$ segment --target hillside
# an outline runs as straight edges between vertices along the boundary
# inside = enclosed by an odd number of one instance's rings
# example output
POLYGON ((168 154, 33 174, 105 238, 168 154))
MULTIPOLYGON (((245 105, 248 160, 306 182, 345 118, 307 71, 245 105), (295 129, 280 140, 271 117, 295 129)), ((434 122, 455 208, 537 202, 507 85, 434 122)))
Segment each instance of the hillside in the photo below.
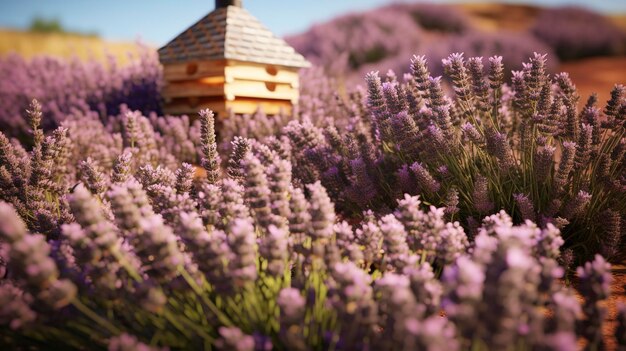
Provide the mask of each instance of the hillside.
POLYGON ((593 91, 608 92, 615 82, 626 82, 626 16, 617 13, 607 17, 588 11, 575 8, 548 9, 530 5, 508 4, 471 4, 441 5, 417 3, 412 5, 404 3, 391 5, 365 12, 347 14, 314 26, 303 33, 285 39, 310 60, 347 84, 362 83, 366 73, 375 69, 385 74, 390 68, 399 75, 408 71, 409 61, 413 54, 423 54, 428 58, 433 75, 442 75, 440 60, 453 52, 465 52, 465 57, 503 55, 506 72, 522 68, 519 64, 536 52, 547 53, 550 72, 571 71, 574 82, 579 85, 584 93, 593 91), (595 73, 592 78, 588 73, 591 68, 595 73))

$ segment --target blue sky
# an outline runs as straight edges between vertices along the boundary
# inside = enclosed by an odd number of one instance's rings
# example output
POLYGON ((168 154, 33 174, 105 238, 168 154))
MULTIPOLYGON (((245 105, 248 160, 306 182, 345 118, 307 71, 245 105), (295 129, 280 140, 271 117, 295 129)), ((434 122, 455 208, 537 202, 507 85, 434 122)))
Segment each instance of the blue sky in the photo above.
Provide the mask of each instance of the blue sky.
MULTIPOLYGON (((146 43, 159 46, 165 44, 177 34, 213 9, 214 0, 0 0, 0 27, 26 28, 35 16, 59 19, 66 29, 88 32, 97 32, 104 38, 111 40, 132 40, 140 38, 146 43)), ((312 24, 330 19, 345 12, 363 10, 399 1, 393 0, 243 0, 244 6, 271 29, 275 33, 281 36, 306 30, 312 24)), ((531 0, 527 2, 547 5, 576 4, 591 7, 596 10, 609 13, 626 13, 626 0, 531 0)), ((439 0, 445 2, 450 0, 439 0)))

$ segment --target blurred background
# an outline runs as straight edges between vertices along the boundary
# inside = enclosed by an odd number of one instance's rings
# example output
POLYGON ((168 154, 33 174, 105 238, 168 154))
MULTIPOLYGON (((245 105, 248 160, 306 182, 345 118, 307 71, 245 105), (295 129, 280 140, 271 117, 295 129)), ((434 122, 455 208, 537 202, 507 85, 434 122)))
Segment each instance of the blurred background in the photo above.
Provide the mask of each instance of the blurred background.
MULTIPOLYGON (((465 52, 466 57, 503 55, 508 69, 520 69, 520 63, 535 52, 547 53, 551 72, 568 71, 584 96, 597 91, 603 101, 608 97, 608 92, 614 84, 626 82, 626 1, 616 0, 592 1, 575 1, 545 0, 489 2, 447 1, 427 2, 379 0, 302 0, 298 1, 260 0, 243 0, 244 7, 275 33, 284 38, 301 53, 343 84, 361 83, 366 72, 377 69, 384 74, 390 69, 399 76, 408 70, 409 61, 414 53, 428 56, 434 74, 441 74, 440 59, 452 52, 465 52)), ((159 48, 214 8, 214 0, 162 1, 137 0, 133 1, 112 0, 108 1, 80 0, 51 1, 21 0, 17 1, 0 1, 0 56, 14 53, 28 59, 41 54, 104 61, 109 55, 121 64, 127 64, 138 51, 137 42, 153 50, 159 48)))

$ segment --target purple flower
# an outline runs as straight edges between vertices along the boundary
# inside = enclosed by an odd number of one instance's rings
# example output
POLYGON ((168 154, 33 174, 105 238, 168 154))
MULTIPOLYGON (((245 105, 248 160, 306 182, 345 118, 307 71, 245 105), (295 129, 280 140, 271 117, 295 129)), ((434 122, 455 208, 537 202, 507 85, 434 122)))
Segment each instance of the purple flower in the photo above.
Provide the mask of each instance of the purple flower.
POLYGON ((125 152, 120 154, 116 160, 113 166, 113 172, 111 178, 111 183, 122 183, 128 180, 131 175, 131 168, 132 154, 129 152, 125 152))
POLYGON ((556 191, 562 191, 566 184, 574 165, 574 161, 576 149, 576 143, 567 141, 562 144, 563 147, 561 160, 557 171, 554 177, 554 187, 556 191))
POLYGON ((270 199, 271 192, 269 188, 269 183, 266 174, 266 169, 257 158, 250 152, 242 161, 242 169, 244 172, 244 196, 247 203, 255 218, 257 224, 264 230, 268 230, 269 225, 273 223, 270 199))
POLYGON ((237 218, 250 219, 250 210, 244 203, 243 195, 244 191, 243 187, 236 181, 228 178, 224 178, 221 183, 221 196, 222 194, 221 202, 219 206, 219 213, 222 220, 228 224, 237 218))
POLYGON ((46 305, 56 309, 64 307, 74 299, 77 289, 72 283, 66 280, 59 280, 59 272, 53 259, 49 257, 50 247, 41 234, 31 234, 27 232, 24 224, 10 204, 0 202, 0 223, 4 223, 0 227, 0 240, 9 243, 8 260, 8 268, 14 278, 24 290, 46 305))
POLYGON ((213 112, 207 109, 199 112, 201 124, 201 136, 202 158, 202 165, 205 169, 207 173, 207 178, 210 183, 214 184, 218 181, 220 174, 220 159, 217 151, 217 147, 215 139, 215 121, 213 112))
POLYGON ((555 332, 557 333, 547 335, 544 337, 543 346, 550 350, 561 351, 567 351, 579 349, 580 346, 577 340, 576 334, 572 332, 555 332))
POLYGON ((79 167, 82 173, 82 180, 85 185, 90 191, 92 194, 99 195, 104 193, 108 187, 108 183, 106 178, 102 171, 96 162, 90 158, 86 158, 88 159, 80 163, 79 167))
POLYGON ((239 328, 235 327, 219 327, 219 333, 221 338, 216 341, 216 346, 221 350, 244 351, 255 351, 255 342, 253 337, 249 335, 244 334, 239 328))
POLYGON ((582 334, 587 340, 591 347, 604 348, 604 341, 602 333, 602 325, 607 315, 607 307, 601 304, 610 296, 610 285, 612 280, 611 271, 611 265, 605 261, 603 257, 597 254, 593 261, 587 262, 582 267, 578 267, 577 272, 580 279, 580 292, 585 298, 583 309, 586 318, 583 322, 582 327, 582 334))
POLYGON ((410 65, 412 76, 415 81, 420 92, 427 92, 428 90, 429 81, 430 73, 428 69, 428 63, 426 57, 423 55, 420 56, 414 55, 411 61, 411 65, 410 65))
POLYGON ((219 186, 207 183, 201 183, 196 190, 194 196, 195 200, 198 205, 198 211, 205 225, 219 226, 221 219, 220 211, 222 192, 219 186))
POLYGON ((292 182, 292 166, 290 162, 276 157, 268 168, 268 178, 270 190, 270 199, 272 211, 273 214, 280 216, 284 218, 289 218, 290 213, 289 204, 290 187, 292 182))
POLYGON ((161 348, 150 346, 138 340, 135 336, 125 333, 118 336, 111 338, 108 343, 108 351, 165 351, 170 349, 168 348, 161 348))
POLYGON ((176 172, 176 178, 175 187, 178 194, 189 193, 192 188, 195 171, 195 167, 187 163, 183 163, 180 168, 176 172))
POLYGON ((309 211, 311 216, 311 220, 308 232, 308 235, 315 240, 322 239, 326 239, 331 237, 333 233, 333 228, 335 220, 335 213, 334 206, 327 194, 325 189, 318 181, 317 183, 306 185, 311 195, 309 211))
POLYGON ((531 29, 532 33, 552 47, 562 60, 569 60, 583 57, 609 55, 617 53, 624 37, 623 32, 600 14, 578 7, 569 6, 549 9, 542 11, 531 29))
POLYGON ((102 288, 114 290, 119 288, 125 275, 119 276, 122 267, 117 258, 124 260, 127 265, 135 259, 131 253, 123 249, 121 245, 122 240, 119 236, 117 229, 105 216, 104 210, 96 199, 92 197, 85 187, 79 185, 69 199, 71 209, 77 222, 62 226, 62 233, 73 249, 78 264, 82 267, 83 273, 89 277, 93 283, 102 288))
POLYGON ((445 268, 443 272, 442 281, 446 292, 442 302, 442 306, 446 312, 449 319, 456 324, 459 331, 462 335, 471 337, 476 322, 479 318, 476 307, 483 298, 483 290, 485 282, 485 273, 482 267, 466 256, 460 256, 454 264, 445 268))
POLYGON ((162 282, 166 282, 178 275, 178 267, 182 265, 184 260, 182 253, 179 250, 172 229, 163 223, 162 217, 157 215, 145 218, 140 221, 141 234, 135 238, 134 246, 137 253, 147 267, 147 274, 162 282))
POLYGON ((501 170, 505 173, 511 171, 511 168, 515 166, 515 161, 513 157, 513 153, 509 142, 506 134, 499 132, 489 128, 486 133, 486 149, 491 155, 495 156, 498 161, 499 166, 501 170))
POLYGON ((290 248, 301 244, 304 240, 304 236, 310 226, 311 216, 309 212, 309 204, 307 201, 301 188, 292 188, 291 191, 289 224, 289 228, 291 236, 290 241, 290 248))
POLYGON ((6 282, 0 285, 0 325, 7 326, 12 330, 16 330, 28 327, 31 323, 35 321, 37 316, 30 306, 32 302, 32 297, 21 290, 10 282, 6 282))
POLYGON ((401 272, 404 267, 407 263, 409 252, 409 248, 406 241, 407 234, 403 226, 392 213, 380 219, 379 225, 383 238, 383 243, 384 257, 383 261, 386 265, 390 265, 392 271, 401 272))
POLYGON ((523 220, 528 220, 535 221, 536 216, 533 203, 529 196, 524 194, 514 194, 513 196, 520 213, 523 220))
POLYGON ((228 266, 229 271, 234 280, 235 287, 242 287, 250 283, 254 282, 257 277, 256 256, 256 236, 254 227, 249 219, 245 219, 237 218, 232 221, 228 228, 227 237, 228 245, 233 254, 228 266))
POLYGON ((503 58, 502 56, 491 56, 489 59, 490 64, 490 68, 488 76, 491 89, 495 91, 500 89, 504 80, 504 66, 502 62, 503 58))
POLYGON ((487 213, 491 212, 494 208, 494 203, 490 199, 488 185, 488 180, 486 177, 479 175, 476 179, 474 185, 473 196, 473 200, 474 206, 477 211, 481 213, 487 213))
POLYGON ((419 162, 414 162, 410 168, 416 178, 419 187, 421 191, 429 195, 433 194, 438 192, 440 188, 440 183, 436 180, 433 177, 427 169, 419 162))
POLYGON ((198 268, 205 276, 210 283, 219 288, 223 287, 227 282, 226 274, 228 272, 225 264, 230 258, 230 249, 226 241, 226 236, 222 231, 216 230, 209 232, 205 228, 201 219, 195 212, 181 212, 179 224, 177 228, 176 233, 181 237, 198 268))
POLYGON ((241 167, 241 163, 246 156, 251 150, 250 140, 239 136, 235 136, 231 143, 231 149, 232 149, 230 157, 228 161, 228 166, 227 173, 230 178, 237 180, 243 179, 244 173, 241 167))
POLYGON ((446 73, 452 80, 454 91, 457 98, 464 103, 468 103, 473 96, 472 94, 471 87, 470 76, 462 53, 451 53, 447 58, 442 59, 443 68, 446 73))
POLYGON ((261 238, 261 243, 259 249, 260 256, 267 260, 267 272, 272 276, 281 276, 285 270, 285 265, 288 255, 288 233, 285 228, 280 228, 270 224, 267 234, 261 238))
POLYGON ((566 289, 562 291, 558 291, 551 295, 551 301, 554 311, 554 328, 555 332, 575 332, 576 324, 582 313, 582 310, 579 302, 574 294, 566 289))
POLYGON ((542 147, 537 149, 534 158, 534 169, 535 175, 540 182, 545 181, 550 175, 553 170, 554 166, 553 158, 556 150, 554 146, 546 145, 542 147))
POLYGON ((303 331, 304 327, 305 310, 306 302, 298 290, 293 288, 283 288, 279 294, 276 302, 280 309, 280 337, 285 346, 293 350, 306 350, 306 342, 303 331))
POLYGON ((337 263, 330 269, 327 284, 329 288, 328 296, 328 300, 331 306, 336 310, 338 318, 341 323, 339 329, 340 335, 344 335, 344 340, 345 346, 349 348, 356 347, 364 342, 363 338, 372 332, 376 322, 376 305, 373 299, 373 290, 371 286, 371 277, 352 262, 337 263))
POLYGON ((541 257, 545 257, 553 259, 557 259, 560 255, 560 248, 565 242, 561 236, 561 233, 559 229, 550 223, 548 223, 545 228, 541 229, 538 236, 536 238, 537 243, 533 247, 535 248, 537 255, 541 257))
POLYGON ((602 214, 603 225, 602 225, 604 232, 604 241, 601 250, 609 259, 618 254, 620 246, 621 238, 622 219, 617 211, 612 209, 606 209, 602 214))
POLYGON ((380 262, 381 258, 381 252, 383 237, 379 226, 373 221, 369 220, 363 224, 362 227, 356 230, 355 235, 358 243, 363 247, 362 252, 365 263, 367 265, 380 262))
POLYGON ((417 266, 408 266, 404 268, 403 273, 409 277, 411 290, 415 296, 415 300, 423 307, 423 313, 426 315, 431 315, 438 314, 439 312, 443 290, 441 283, 436 278, 431 265, 427 262, 426 262, 417 266))
POLYGON ((478 146, 480 146, 484 145, 485 141, 483 136, 479 133, 475 126, 469 122, 467 122, 461 126, 464 138, 470 141, 478 146))
POLYGON ((464 254, 469 246, 469 242, 463 228, 460 225, 458 221, 453 223, 447 222, 445 226, 439 233, 439 242, 437 243, 436 256, 439 261, 444 264, 449 264, 455 261, 460 255, 464 254))

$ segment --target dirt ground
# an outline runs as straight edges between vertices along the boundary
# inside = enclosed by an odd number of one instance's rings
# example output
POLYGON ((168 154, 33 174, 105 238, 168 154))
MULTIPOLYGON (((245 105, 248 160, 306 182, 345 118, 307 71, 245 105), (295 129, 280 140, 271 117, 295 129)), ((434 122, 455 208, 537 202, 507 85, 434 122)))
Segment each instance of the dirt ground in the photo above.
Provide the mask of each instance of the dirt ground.
MULTIPOLYGON (((614 265, 612 266, 613 279, 611 285, 611 295, 607 302, 608 313, 606 322, 604 326, 603 334, 606 345, 606 351, 610 351, 617 350, 617 345, 615 339, 615 329, 617 325, 616 316, 617 318, 617 308, 620 303, 626 304, 626 261, 624 264, 614 265)), ((584 349, 584 341, 581 339, 579 343, 580 349, 584 349)), ((578 299, 582 304, 583 298, 581 295, 577 294, 578 299)), ((571 283, 575 285, 578 283, 574 281, 571 283)))
POLYGON ((618 57, 604 57, 592 58, 570 62, 565 62, 559 67, 561 72, 568 72, 572 80, 577 87, 581 97, 580 101, 581 107, 585 103, 588 97, 594 92, 598 94, 598 102, 600 107, 603 108, 606 102, 610 97, 610 92, 616 84, 626 84, 626 56, 618 57))
POLYGON ((604 331, 605 340, 609 340, 611 342, 607 344, 607 350, 616 350, 617 348, 613 335, 616 325, 617 307, 619 303, 626 304, 626 262, 621 265, 617 265, 613 267, 613 273, 612 294, 608 302, 609 313, 608 318, 609 323, 607 325, 604 331))

